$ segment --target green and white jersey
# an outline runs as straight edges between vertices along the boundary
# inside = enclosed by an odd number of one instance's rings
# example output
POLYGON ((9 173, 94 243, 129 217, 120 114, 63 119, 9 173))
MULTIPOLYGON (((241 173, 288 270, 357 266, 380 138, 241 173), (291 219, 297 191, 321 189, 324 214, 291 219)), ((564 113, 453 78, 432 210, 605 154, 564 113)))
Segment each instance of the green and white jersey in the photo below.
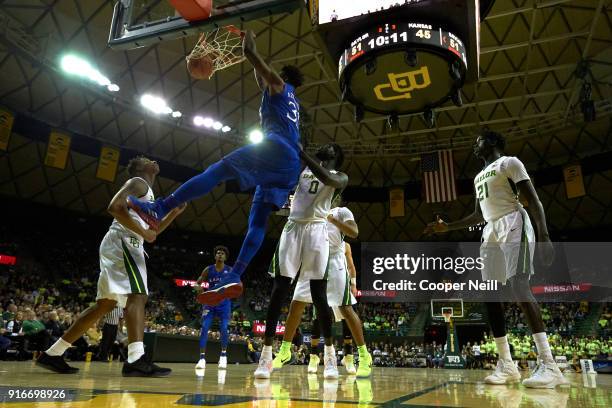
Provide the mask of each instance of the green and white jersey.
MULTIPOLYGON (((120 232, 131 234, 135 234, 142 240, 141 236, 133 231, 129 230, 122 225, 114 218, 109 230, 114 230, 120 232)), ((148 188, 147 193, 143 196, 138 198, 141 200, 150 201, 155 201, 153 191, 146 181, 140 177, 134 177, 134 179, 138 179, 145 183, 148 188)), ((140 218, 136 212, 129 208, 128 212, 131 218, 135 221, 140 224, 143 229, 149 229, 148 224, 140 218)))
MULTIPOLYGON (((326 218, 330 211, 332 201, 336 188, 324 185, 321 181, 320 182, 307 166, 301 174, 299 180, 291 205, 289 216, 289 221, 300 222, 326 222, 326 218)), ((332 170, 331 173, 337 173, 332 170)))
MULTIPOLYGON (((329 237, 330 253, 344 252, 344 235, 339 228, 330 222, 328 222, 327 228, 329 237)), ((334 207, 330 212, 333 217, 343 222, 346 222, 350 220, 354 220, 354 215, 348 208, 344 207, 334 207)))
POLYGON ((518 199, 518 192, 516 185, 518 182, 530 179, 523 164, 518 158, 511 156, 502 156, 483 169, 474 179, 474 185, 476 194, 476 198, 479 202, 483 217, 488 223, 517 210, 522 207, 518 199))

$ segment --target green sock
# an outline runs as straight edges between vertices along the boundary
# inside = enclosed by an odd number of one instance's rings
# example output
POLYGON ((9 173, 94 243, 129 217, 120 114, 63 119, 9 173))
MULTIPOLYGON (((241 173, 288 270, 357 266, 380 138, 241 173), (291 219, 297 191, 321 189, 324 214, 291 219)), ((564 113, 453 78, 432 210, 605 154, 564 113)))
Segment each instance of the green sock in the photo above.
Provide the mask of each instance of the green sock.
POLYGON ((359 355, 364 355, 368 354, 367 346, 365 344, 357 347, 359 355))
POLYGON ((281 345, 281 351, 286 351, 290 350, 291 345, 292 343, 288 341, 283 341, 281 345))

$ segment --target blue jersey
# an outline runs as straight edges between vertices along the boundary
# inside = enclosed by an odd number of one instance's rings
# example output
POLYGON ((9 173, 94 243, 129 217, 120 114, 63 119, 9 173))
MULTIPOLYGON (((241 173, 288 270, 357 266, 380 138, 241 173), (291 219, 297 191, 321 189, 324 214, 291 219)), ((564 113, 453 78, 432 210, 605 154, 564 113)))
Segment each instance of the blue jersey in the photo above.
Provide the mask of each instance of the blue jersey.
MULTIPOLYGON (((209 289, 215 289, 225 275, 232 271, 232 267, 228 265, 224 265, 223 269, 220 272, 216 270, 214 263, 206 268, 208 272, 207 281, 209 284, 209 289)), ((231 314, 231 299, 224 299, 222 302, 215 306, 203 305, 203 311, 212 311, 216 313, 227 314, 231 314)))
POLYGON ((226 274, 232 271, 232 267, 228 265, 224 265, 223 269, 220 272, 216 270, 215 264, 214 264, 207 267, 206 269, 208 273, 207 277, 207 281, 209 284, 209 289, 215 289, 216 287, 226 274))
POLYGON ((287 148, 297 156, 299 148, 298 145, 300 139, 299 124, 299 103, 295 96, 295 90, 293 86, 285 83, 283 91, 281 93, 270 95, 267 89, 264 91, 260 107, 260 116, 262 128, 267 140, 272 140, 282 145, 287 148))

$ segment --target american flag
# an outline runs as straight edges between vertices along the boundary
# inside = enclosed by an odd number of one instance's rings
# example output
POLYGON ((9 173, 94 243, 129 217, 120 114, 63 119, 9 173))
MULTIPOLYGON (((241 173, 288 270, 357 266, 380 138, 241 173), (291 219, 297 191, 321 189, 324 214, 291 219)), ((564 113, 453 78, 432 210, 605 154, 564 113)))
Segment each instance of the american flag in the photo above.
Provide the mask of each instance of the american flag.
POLYGON ((457 199, 457 195, 454 171, 453 154, 452 150, 449 149, 421 155, 421 170, 423 174, 423 184, 426 202, 431 203, 444 202, 457 199))

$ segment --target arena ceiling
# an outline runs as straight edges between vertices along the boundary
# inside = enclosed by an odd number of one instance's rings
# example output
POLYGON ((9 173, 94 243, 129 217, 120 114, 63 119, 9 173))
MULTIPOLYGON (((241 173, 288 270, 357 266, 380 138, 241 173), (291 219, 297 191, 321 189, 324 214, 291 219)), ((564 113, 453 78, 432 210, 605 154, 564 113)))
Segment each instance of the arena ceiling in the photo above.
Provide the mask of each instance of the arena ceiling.
MULTIPOLYGON (((311 25, 306 9, 246 23, 244 27, 256 31, 259 51, 278 68, 287 62, 299 65, 308 77, 298 95, 312 123, 308 138, 311 146, 335 140, 348 152, 345 168, 352 187, 377 188, 408 185, 418 188, 420 153, 453 147, 459 178, 470 179, 479 165, 469 151, 475 128, 485 126, 505 132, 509 140, 508 153, 520 156, 533 172, 611 151, 612 81, 612 2, 603 0, 497 0, 481 27, 480 80, 464 88, 462 108, 449 104, 437 110, 436 128, 429 129, 418 114, 401 117, 398 131, 388 130, 385 117, 373 116, 355 124, 352 106, 341 102, 333 62, 326 59, 311 31, 311 25), (574 74, 579 61, 588 61, 597 121, 585 123, 580 108, 581 79, 574 74)), ((192 81, 183 61, 196 40, 192 38, 164 42, 152 47, 119 52, 106 47, 114 0, 0 0, 0 103, 14 112, 108 144, 133 150, 190 168, 201 170, 241 143, 244 134, 258 123, 259 92, 248 64, 241 64, 218 73, 210 81, 192 81), (65 76, 58 68, 58 56, 71 51, 87 57, 122 90, 114 95, 65 76), (138 97, 147 91, 165 96, 170 106, 184 113, 180 120, 154 118, 139 108, 138 97), (231 135, 209 133, 190 124, 194 114, 210 115, 235 128, 231 135)), ((98 158, 72 151, 67 169, 62 171, 43 166, 46 145, 23 134, 13 134, 8 153, 0 153, 0 193, 100 215, 125 176, 121 174, 114 185, 94 178, 98 158)), ((425 221, 430 220, 434 211, 443 211, 455 217, 473 209, 473 199, 467 194, 454 203, 443 206, 431 206, 418 199, 407 200, 406 217, 388 219, 388 202, 364 198, 351 205, 359 220, 364 240, 408 240, 418 238, 425 221)), ((612 201, 612 173, 608 170, 586 175, 587 197, 567 201, 561 182, 537 185, 555 229, 580 228, 612 221, 607 209, 612 201)), ((208 197, 196 201, 179 221, 180 227, 224 234, 242 234, 246 226, 250 197, 243 194, 227 194, 221 186, 208 197)), ((176 187, 177 181, 162 177, 156 191, 163 196, 176 187)), ((284 219, 274 216, 271 227, 277 235, 284 219)), ((149 0, 156 7, 164 7, 165 1, 149 0)))

